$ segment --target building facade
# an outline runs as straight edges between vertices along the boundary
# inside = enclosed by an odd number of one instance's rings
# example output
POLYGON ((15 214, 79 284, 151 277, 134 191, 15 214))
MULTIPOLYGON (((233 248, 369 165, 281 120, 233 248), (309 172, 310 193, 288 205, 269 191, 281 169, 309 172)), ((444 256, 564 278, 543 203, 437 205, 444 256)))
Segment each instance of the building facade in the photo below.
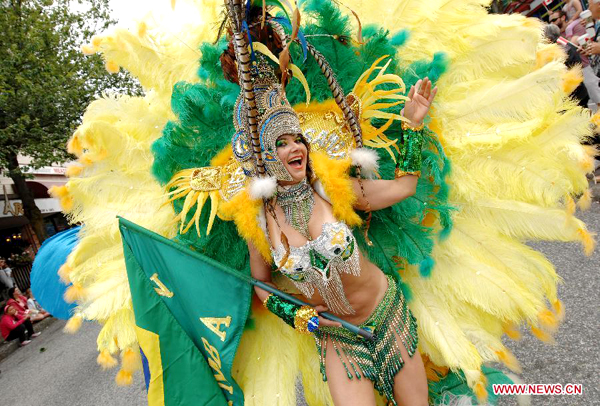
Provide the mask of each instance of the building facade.
MULTIPOLYGON (((15 255, 29 254, 33 257, 39 248, 40 244, 28 220, 24 215, 22 203, 15 189, 11 178, 0 173, 0 257, 9 258, 15 255)), ((51 236, 62 230, 69 228, 69 224, 61 211, 59 200, 52 197, 48 194, 48 189, 53 186, 62 186, 69 180, 65 177, 66 168, 63 164, 36 169, 27 169, 23 171, 32 177, 26 181, 34 196, 36 205, 42 213, 47 234, 51 236)), ((30 161, 25 157, 19 157, 20 165, 26 168, 30 161)))

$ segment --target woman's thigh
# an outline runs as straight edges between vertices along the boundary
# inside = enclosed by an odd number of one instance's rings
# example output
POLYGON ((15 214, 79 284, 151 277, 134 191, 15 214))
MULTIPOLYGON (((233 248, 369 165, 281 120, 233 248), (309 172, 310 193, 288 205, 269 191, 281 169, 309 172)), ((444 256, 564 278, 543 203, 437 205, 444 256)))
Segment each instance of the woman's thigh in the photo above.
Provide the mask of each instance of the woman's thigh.
POLYGON ((394 397, 399 406, 428 406, 428 387, 426 374, 423 362, 417 349, 413 356, 409 357, 407 351, 398 339, 398 345, 401 351, 402 358, 404 361, 404 365, 400 371, 395 375, 394 382, 394 397))
MULTIPOLYGON (((363 377, 359 379, 355 376, 350 380, 345 368, 335 350, 330 339, 327 340, 326 365, 326 369, 327 381, 333 401, 335 406, 375 406, 374 385, 369 379, 363 377)), ((352 368, 344 356, 344 361, 347 367, 352 368)))

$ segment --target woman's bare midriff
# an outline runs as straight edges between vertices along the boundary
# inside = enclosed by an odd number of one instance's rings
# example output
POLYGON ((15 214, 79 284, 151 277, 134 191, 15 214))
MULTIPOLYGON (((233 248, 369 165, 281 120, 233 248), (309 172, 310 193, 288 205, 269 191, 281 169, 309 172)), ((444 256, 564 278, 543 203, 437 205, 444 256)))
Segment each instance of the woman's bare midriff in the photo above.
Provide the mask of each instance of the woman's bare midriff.
MULTIPOLYGON (((382 271, 360 253, 360 260, 361 271, 359 276, 354 276, 350 274, 342 274, 341 277, 346 297, 356 313, 350 315, 334 314, 339 317, 354 324, 359 324, 367 320, 383 297, 387 288, 387 279, 382 271)), ((316 236, 321 232, 323 223, 337 221, 333 215, 331 205, 315 193, 315 204, 309 225, 310 232, 316 236)), ((280 221, 279 223, 292 246, 300 246, 306 243, 306 239, 288 225, 280 221)), ((272 244, 276 245, 280 243, 279 232, 279 226, 268 216, 267 223, 272 244)), ((325 305, 324 301, 315 289, 314 295, 310 298, 298 295, 312 306, 325 305)), ((278 218, 283 219, 285 214, 277 205, 276 210, 278 218)))
MULTIPOLYGON (((352 323, 358 325, 366 321, 383 298, 388 285, 388 281, 384 274, 380 269, 361 254, 361 272, 359 276, 355 276, 348 274, 342 274, 342 281, 345 294, 351 306, 356 313, 351 315, 334 314, 342 319, 352 323)), ((303 298, 306 302, 313 306, 322 305, 326 305, 316 290, 311 298, 303 298)))

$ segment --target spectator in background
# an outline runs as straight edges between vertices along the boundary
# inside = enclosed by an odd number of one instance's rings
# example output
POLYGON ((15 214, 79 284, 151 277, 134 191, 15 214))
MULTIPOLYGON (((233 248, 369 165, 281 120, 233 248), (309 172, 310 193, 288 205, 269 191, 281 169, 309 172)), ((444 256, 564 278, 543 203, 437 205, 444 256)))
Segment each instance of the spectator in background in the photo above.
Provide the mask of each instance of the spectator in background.
POLYGON ((19 317, 17 309, 12 306, 7 305, 4 309, 4 313, 0 319, 0 333, 6 341, 11 341, 18 338, 21 346, 24 346, 30 343, 32 338, 38 337, 41 333, 35 333, 33 326, 28 316, 26 317, 19 317))
POLYGON ((11 268, 8 267, 4 258, 0 258, 0 283, 1 283, 8 289, 13 288, 14 286, 14 281, 12 278, 12 272, 11 268))
MULTIPOLYGON (((596 72, 600 71, 600 45, 598 42, 598 31, 597 29, 594 41, 587 45, 583 52, 583 53, 591 58, 592 67, 596 72)), ((597 21, 600 20, 600 3, 596 2, 596 0, 590 0, 589 5, 589 10, 592 14, 592 18, 597 21)), ((596 156, 595 163, 595 181, 600 183, 600 153, 596 156)), ((594 144, 600 152, 600 134, 596 133, 594 137, 589 141, 594 144)))
MULTIPOLYGON (((575 47, 568 45, 564 47, 567 54, 567 59, 565 63, 567 67, 571 68, 577 64, 582 65, 582 60, 581 56, 575 47)), ((578 104, 583 107, 587 107, 589 99, 588 93, 584 84, 582 83, 572 92, 571 96, 578 101, 578 104)), ((554 24, 549 24, 545 26, 544 33, 545 37, 552 43, 556 43, 561 33, 560 28, 554 24)))
POLYGON ((567 25, 568 25, 579 19, 580 15, 583 10, 583 8, 580 0, 569 0, 564 4, 562 11, 564 11, 567 17, 567 25))
MULTIPOLYGON (((581 55, 582 70, 584 77, 584 82, 589 98, 592 103, 593 104, 588 106, 595 112, 600 104, 600 80, 590 65, 589 57, 585 55, 581 55)), ((577 23, 573 25, 567 26, 566 12, 560 10, 553 13, 550 18, 550 21, 557 25, 561 30, 566 39, 578 45, 578 37, 586 34, 586 29, 580 22, 581 20, 577 19, 577 23)))
POLYGON ((27 299, 21 292, 18 287, 13 287, 8 290, 9 298, 7 301, 6 305, 14 308, 17 312, 19 317, 25 317, 29 315, 29 310, 27 306, 27 299))
POLYGON ((40 321, 46 318, 52 316, 48 312, 43 309, 35 299, 30 288, 26 290, 25 295, 27 298, 27 306, 30 313, 30 318, 33 323, 40 321))
MULTIPOLYGON (((585 50, 583 50, 584 55, 589 56, 600 55, 600 45, 598 42, 598 32, 597 32, 593 42, 592 42, 586 46, 585 50)), ((592 18, 597 21, 600 19, 600 3, 596 3, 594 0, 590 0, 589 9, 592 14, 592 18)))

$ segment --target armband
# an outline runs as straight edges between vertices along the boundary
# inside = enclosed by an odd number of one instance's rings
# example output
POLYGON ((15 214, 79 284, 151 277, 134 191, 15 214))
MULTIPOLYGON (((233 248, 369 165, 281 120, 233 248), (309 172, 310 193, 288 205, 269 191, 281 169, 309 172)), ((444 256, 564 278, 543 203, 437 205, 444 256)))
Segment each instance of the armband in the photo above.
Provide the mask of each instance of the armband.
POLYGON ((317 312, 311 306, 300 306, 289 302, 271 293, 264 301, 263 304, 267 309, 280 318, 287 324, 294 328, 301 333, 308 334, 317 330, 319 326, 319 321, 317 312))
POLYGON ((420 176, 422 163, 423 130, 423 124, 418 128, 414 128, 407 125, 403 121, 402 125, 404 137, 404 143, 400 145, 400 156, 399 156, 395 172, 395 179, 406 175, 411 175, 420 176))

